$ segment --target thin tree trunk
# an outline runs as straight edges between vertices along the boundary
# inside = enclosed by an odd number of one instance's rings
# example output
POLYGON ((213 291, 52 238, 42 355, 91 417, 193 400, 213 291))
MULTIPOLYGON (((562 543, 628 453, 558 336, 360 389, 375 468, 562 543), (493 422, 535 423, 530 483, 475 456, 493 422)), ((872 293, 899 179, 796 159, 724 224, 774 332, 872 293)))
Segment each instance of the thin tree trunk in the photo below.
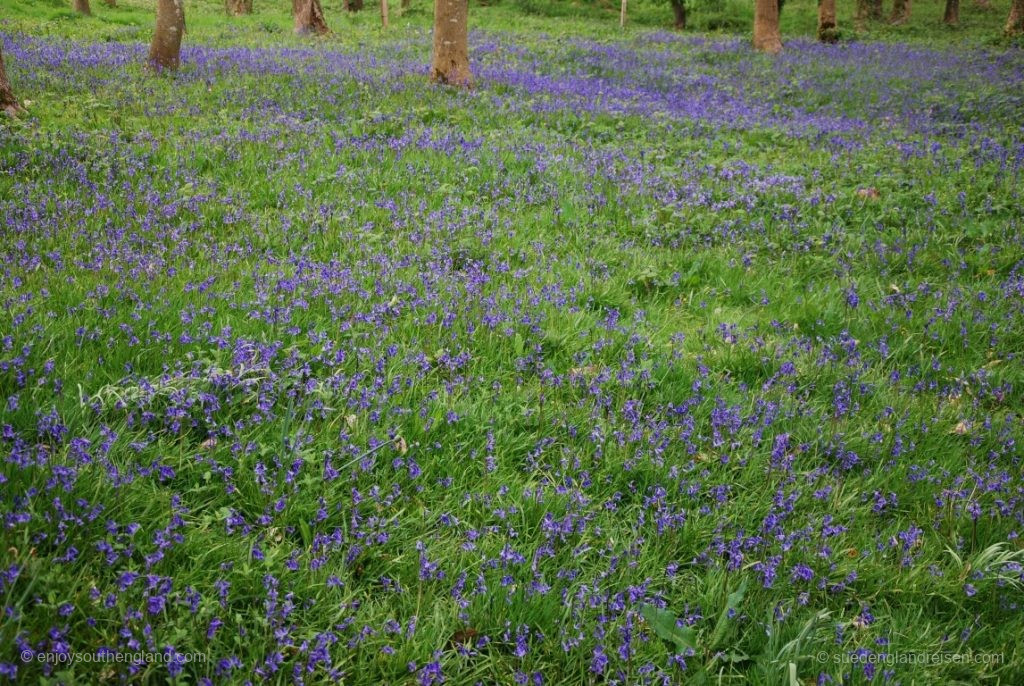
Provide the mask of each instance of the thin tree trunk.
POLYGON ((73 9, 78 13, 87 16, 91 16, 91 10, 88 0, 73 0, 73 9))
POLYGON ((620 28, 624 28, 626 22, 627 10, 627 0, 621 0, 620 7, 620 28))
POLYGON ((836 20, 836 0, 819 0, 819 7, 817 36, 819 41, 829 43, 835 43, 838 39, 838 32, 836 20))
POLYGON ((468 0, 435 0, 435 13, 433 43, 433 54, 430 78, 435 82, 466 87, 472 86, 472 78, 468 57, 468 0))
POLYGON ((326 22, 320 0, 293 0, 294 28, 296 34, 303 35, 309 34, 324 35, 330 32, 326 22))
POLYGON ((1024 33, 1024 0, 1013 0, 1004 31, 1008 36, 1012 36, 1024 33))
POLYGON ((228 15, 237 16, 252 14, 253 10, 253 0, 225 0, 225 10, 228 15))
POLYGON ((157 7, 156 27, 150 48, 148 61, 151 67, 159 71, 164 69, 175 70, 180 66, 180 46, 185 27, 183 0, 158 0, 157 7))
POLYGON ((0 49, 0 111, 13 117, 23 111, 14 94, 7 76, 3 60, 2 51, 0 49))
POLYGON ((946 0, 943 21, 946 25, 954 26, 959 23, 959 0, 946 0))
POLYGON ((905 23, 909 20, 911 11, 911 0, 894 0, 892 14, 890 18, 890 24, 897 25, 901 25, 905 23))
POLYGON ((772 54, 776 54, 782 50, 781 36, 779 26, 779 10, 777 0, 755 0, 754 32, 753 43, 755 50, 772 54))
POLYGON ((674 28, 677 30, 684 30, 686 27, 686 11, 685 0, 671 0, 671 4, 674 16, 674 28))
POLYGON ((364 0, 343 0, 343 10, 350 12, 354 12, 361 11, 364 7, 364 0))
POLYGON ((389 24, 388 15, 388 5, 387 0, 380 0, 380 5, 382 25, 382 29, 387 29, 389 24))

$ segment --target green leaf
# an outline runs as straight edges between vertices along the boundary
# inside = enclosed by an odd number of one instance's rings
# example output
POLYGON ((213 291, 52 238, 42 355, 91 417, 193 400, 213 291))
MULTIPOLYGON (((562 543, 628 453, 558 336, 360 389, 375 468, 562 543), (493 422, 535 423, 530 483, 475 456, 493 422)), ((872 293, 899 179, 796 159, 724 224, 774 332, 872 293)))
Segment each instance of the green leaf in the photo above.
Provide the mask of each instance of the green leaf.
POLYGON ((737 590, 731 593, 727 597, 726 606, 726 610, 738 608, 744 597, 748 583, 746 578, 744 578, 737 590))
POLYGON ((668 610, 660 609, 644 603, 640 608, 640 613, 659 638, 675 644, 677 651, 681 653, 690 650, 696 650, 696 633, 691 627, 678 627, 676 616, 668 610))

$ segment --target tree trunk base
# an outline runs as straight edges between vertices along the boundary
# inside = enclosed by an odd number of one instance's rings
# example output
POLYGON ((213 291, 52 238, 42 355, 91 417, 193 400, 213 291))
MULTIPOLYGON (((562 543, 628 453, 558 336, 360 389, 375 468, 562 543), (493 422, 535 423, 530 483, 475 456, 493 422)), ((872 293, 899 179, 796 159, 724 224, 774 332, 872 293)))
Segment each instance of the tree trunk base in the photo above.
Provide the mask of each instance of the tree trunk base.
POLYGON ((1010 12, 1004 30, 1005 36, 1012 37, 1024 34, 1024 0, 1013 0, 1010 12))
POLYGON ((674 20, 673 29, 680 31, 685 30, 687 21, 686 8, 684 0, 671 0, 671 4, 674 16, 674 20))
POLYGON ((944 13, 943 23, 949 26, 957 26, 959 22, 959 0, 947 0, 944 13))
POLYGON ((253 5, 252 0, 225 0, 225 11, 230 16, 239 16, 252 14, 253 10, 253 5))
POLYGON ((293 7, 295 26, 295 33, 299 35, 327 35, 330 31, 325 20, 320 0, 293 0, 293 7))
POLYGON ((472 76, 469 63, 468 50, 468 0, 435 0, 432 59, 430 73, 430 80, 435 83, 467 88, 472 87, 472 76))
POLYGON ((156 28, 150 48, 148 60, 149 65, 154 71, 175 70, 180 66, 180 46, 185 27, 183 0, 158 0, 156 28))

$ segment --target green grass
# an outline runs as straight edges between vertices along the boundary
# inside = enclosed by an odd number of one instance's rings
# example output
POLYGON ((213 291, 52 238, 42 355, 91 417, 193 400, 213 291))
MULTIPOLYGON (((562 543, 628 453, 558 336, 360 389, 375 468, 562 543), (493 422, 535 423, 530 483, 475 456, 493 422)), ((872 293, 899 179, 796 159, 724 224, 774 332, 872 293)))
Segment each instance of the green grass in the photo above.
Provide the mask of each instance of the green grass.
MULTIPOLYGON (((63 3, 32 0, 4 10, 5 61, 29 115, 0 125, 0 366, 1 548, 22 573, 4 581, 0 663, 18 665, 17 683, 291 682, 296 667, 308 684, 333 680, 323 663, 303 672, 319 639, 345 683, 416 683, 436 661, 452 684, 505 684, 542 675, 544 684, 667 683, 1019 683, 1024 679, 1020 453, 1024 342, 1020 52, 998 36, 1007 7, 963 7, 961 29, 939 27, 940 4, 919 4, 909 25, 852 30, 847 3, 839 9, 844 38, 866 39, 823 51, 813 44, 814 7, 794 0, 782 12, 788 51, 776 60, 752 54, 728 32, 667 36, 668 5, 637 3, 623 34, 614 7, 591 3, 498 3, 470 8, 478 83, 470 93, 428 86, 430 7, 418 0, 383 33, 372 7, 352 17, 326 2, 329 38, 293 37, 286 3, 257 2, 253 17, 225 18, 217 2, 186 2, 187 49, 181 74, 154 78, 140 64, 154 19, 150 2, 93 3, 93 18, 76 17, 63 3), (20 651, 57 652, 164 650, 208 655, 174 678, 163 664, 46 667, 20 651), (843 659, 855 653, 941 656, 925 663, 881 665, 873 672, 843 659), (598 645, 611 661, 602 675, 591 670, 598 645), (999 654, 998 662, 963 662, 965 654, 999 654), (254 673, 279 651, 280 671, 254 673), (124 571, 151 576, 119 589, 124 571), (219 671, 216 661, 234 656, 243 666, 219 671), (789 435, 785 456, 771 454, 780 435, 789 435), (596 81, 602 94, 572 97, 596 81)), ((695 7, 693 26, 749 26, 749 6, 695 7)))

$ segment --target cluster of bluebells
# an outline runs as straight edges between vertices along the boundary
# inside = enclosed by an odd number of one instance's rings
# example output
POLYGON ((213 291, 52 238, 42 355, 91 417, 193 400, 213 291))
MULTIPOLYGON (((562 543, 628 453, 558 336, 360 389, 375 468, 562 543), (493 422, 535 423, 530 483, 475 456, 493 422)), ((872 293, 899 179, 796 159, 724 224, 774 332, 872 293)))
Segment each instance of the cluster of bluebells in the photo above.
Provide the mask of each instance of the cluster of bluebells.
MULTIPOLYGON (((1020 557, 988 556, 984 566, 955 565, 989 548, 1014 549, 1024 522, 1019 371, 1024 322, 1024 221, 1007 206, 1022 202, 1024 151, 1019 121, 1024 58, 973 52, 951 54, 896 46, 794 44, 771 66, 738 42, 645 35, 628 44, 538 39, 527 49, 507 36, 473 36, 474 92, 432 91, 418 75, 430 42, 423 36, 364 52, 188 46, 174 87, 137 72, 142 46, 113 43, 91 45, 2 35, 10 71, 25 92, 102 92, 112 107, 151 126, 78 121, 81 130, 0 129, 0 310, 0 542, 10 558, 0 566, 0 674, 16 682, 58 669, 55 662, 18 660, 19 652, 146 651, 171 656, 162 662, 106 666, 125 681, 185 674, 201 684, 409 679, 421 684, 488 682, 539 684, 585 673, 605 683, 674 683, 709 660, 726 635, 738 642, 832 611, 835 649, 860 656, 888 650, 867 601, 924 578, 954 590, 973 618, 941 641, 966 642, 981 624, 1020 619, 1020 557), (667 648, 643 617, 647 606, 668 610, 706 641, 699 651, 667 648), (978 110, 964 93, 981 80, 1006 105, 978 110), (746 603, 722 613, 723 592, 749 581, 746 603), (764 145, 793 150, 799 161, 765 163, 764 145), (851 79, 874 98, 850 99, 851 79)), ((841 681, 850 663, 809 674, 841 681)))

